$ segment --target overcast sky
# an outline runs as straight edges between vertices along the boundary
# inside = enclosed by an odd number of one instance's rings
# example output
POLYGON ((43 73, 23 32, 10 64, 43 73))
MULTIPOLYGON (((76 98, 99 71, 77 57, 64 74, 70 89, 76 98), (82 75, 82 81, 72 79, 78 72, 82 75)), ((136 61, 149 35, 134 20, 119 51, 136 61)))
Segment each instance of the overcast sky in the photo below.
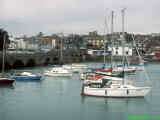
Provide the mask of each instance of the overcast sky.
POLYGON ((46 34, 59 33, 59 32, 70 33, 78 33, 85 34, 91 31, 97 30, 100 33, 104 33, 104 26, 105 16, 107 16, 107 22, 110 26, 110 15, 111 10, 115 10, 114 31, 121 31, 121 9, 126 6, 125 25, 125 31, 129 32, 140 33, 147 33, 160 32, 160 0, 0 0, 0 26, 6 30, 12 35, 24 35, 22 34, 30 35, 34 35, 41 31, 46 34))

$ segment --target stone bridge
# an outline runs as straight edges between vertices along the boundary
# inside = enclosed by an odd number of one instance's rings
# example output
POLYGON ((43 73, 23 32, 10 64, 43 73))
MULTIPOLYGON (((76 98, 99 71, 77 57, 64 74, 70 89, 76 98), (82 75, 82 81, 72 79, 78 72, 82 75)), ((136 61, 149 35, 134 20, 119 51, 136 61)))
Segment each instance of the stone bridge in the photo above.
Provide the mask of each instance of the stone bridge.
MULTIPOLYGON (((38 53, 6 53, 5 60, 5 68, 8 69, 12 69, 26 67, 41 66, 51 64, 59 64, 60 62, 60 58, 57 52, 44 53, 40 53, 36 52, 38 53)), ((69 54, 67 55, 63 55, 63 63, 80 62, 82 61, 83 57, 81 56, 73 55, 69 55, 69 54)), ((3 55, 1 51, 0 56, 0 70, 2 67, 2 57, 3 55)))

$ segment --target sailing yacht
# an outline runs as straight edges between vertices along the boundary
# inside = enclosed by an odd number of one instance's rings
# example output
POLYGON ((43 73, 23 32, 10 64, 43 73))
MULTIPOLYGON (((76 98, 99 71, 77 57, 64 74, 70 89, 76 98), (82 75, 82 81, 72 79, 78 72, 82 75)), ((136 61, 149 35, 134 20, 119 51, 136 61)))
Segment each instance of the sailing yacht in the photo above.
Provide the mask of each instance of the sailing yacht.
POLYGON ((133 42, 135 46, 136 50, 137 54, 138 52, 138 57, 139 57, 138 61, 134 62, 130 62, 129 65, 132 66, 136 67, 136 70, 144 70, 144 66, 147 65, 148 62, 143 60, 136 45, 134 35, 132 35, 133 42))
MULTIPOLYGON (((106 97, 127 97, 125 98, 132 97, 143 97, 147 95, 151 89, 151 87, 149 86, 144 86, 140 87, 132 85, 131 83, 127 83, 124 77, 123 76, 122 83, 112 83, 112 80, 108 79, 107 80, 103 79, 102 78, 102 82, 97 83, 91 82, 87 84, 83 84, 82 87, 81 95, 97 96, 106 97)), ((125 73, 124 68, 125 67, 124 60, 124 39, 125 41, 124 34, 124 15, 125 9, 122 9, 122 23, 123 29, 122 27, 123 39, 122 43, 123 45, 123 73, 125 73)))
POLYGON ((5 56, 6 44, 5 46, 6 38, 6 33, 4 33, 3 42, 3 50, 2 63, 2 74, 0 76, 0 85, 6 85, 13 84, 13 83, 15 80, 4 75, 5 65, 5 56))

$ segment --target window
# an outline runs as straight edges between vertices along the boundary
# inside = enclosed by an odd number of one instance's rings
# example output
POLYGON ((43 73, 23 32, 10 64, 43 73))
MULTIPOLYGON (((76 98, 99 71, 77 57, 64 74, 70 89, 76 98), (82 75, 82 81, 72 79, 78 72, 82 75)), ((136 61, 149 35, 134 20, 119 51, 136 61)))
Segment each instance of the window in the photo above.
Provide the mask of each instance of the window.
POLYGON ((101 85, 100 84, 92 83, 88 85, 90 86, 88 87, 95 88, 101 88, 101 85))
POLYGON ((118 51, 116 51, 116 55, 118 55, 118 51))

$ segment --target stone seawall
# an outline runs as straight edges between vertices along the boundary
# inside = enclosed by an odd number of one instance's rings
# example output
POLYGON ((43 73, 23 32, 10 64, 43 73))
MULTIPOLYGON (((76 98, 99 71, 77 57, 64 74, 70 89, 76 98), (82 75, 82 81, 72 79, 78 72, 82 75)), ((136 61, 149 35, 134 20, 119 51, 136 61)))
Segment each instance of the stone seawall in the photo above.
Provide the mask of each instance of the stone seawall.
MULTIPOLYGON (((103 62, 104 60, 104 56, 94 56, 88 55, 86 61, 96 61, 103 62)), ((128 61, 137 61, 138 60, 138 56, 129 56, 127 57, 128 61)), ((122 56, 112 56, 112 60, 115 61, 122 61, 122 56)), ((105 56, 105 60, 109 62, 111 61, 111 56, 105 56)))
MULTIPOLYGON (((7 53, 5 57, 5 68, 7 69, 11 69, 27 67, 41 66, 51 64, 55 64, 68 63, 77 62, 81 62, 85 61, 86 56, 71 55, 73 56, 69 55, 64 55, 62 59, 62 62, 58 54, 56 53, 31 53, 33 54, 29 53, 7 53)), ((0 70, 2 67, 2 56, 3 56, 1 52, 0 54, 0 70)))
MULTIPOLYGON (((62 63, 67 64, 67 63, 84 62, 103 62, 104 60, 104 56, 99 56, 81 55, 63 55, 62 61, 59 60, 61 60, 59 56, 56 52, 52 52, 52 53, 19 53, 7 53, 5 59, 5 68, 7 69, 11 69, 27 67, 41 66, 51 64, 58 64, 62 63)), ((114 59, 112 60, 117 61, 121 61, 122 59, 122 57, 120 56, 116 56, 112 58, 114 59)), ((139 57, 132 56, 127 58, 129 59, 127 60, 137 60, 138 58, 139 57)), ((2 53, 0 53, 0 70, 2 67, 2 53)), ((111 60, 111 56, 106 56, 106 62, 111 60)))

